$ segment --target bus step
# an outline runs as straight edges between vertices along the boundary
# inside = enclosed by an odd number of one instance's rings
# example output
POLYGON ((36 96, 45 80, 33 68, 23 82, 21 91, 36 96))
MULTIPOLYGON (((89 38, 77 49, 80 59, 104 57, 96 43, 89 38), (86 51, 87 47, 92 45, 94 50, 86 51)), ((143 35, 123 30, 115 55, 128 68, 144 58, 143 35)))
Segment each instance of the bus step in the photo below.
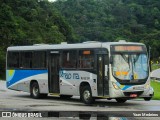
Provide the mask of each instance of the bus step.
POLYGON ((54 96, 60 96, 60 94, 58 93, 49 93, 49 95, 54 96))

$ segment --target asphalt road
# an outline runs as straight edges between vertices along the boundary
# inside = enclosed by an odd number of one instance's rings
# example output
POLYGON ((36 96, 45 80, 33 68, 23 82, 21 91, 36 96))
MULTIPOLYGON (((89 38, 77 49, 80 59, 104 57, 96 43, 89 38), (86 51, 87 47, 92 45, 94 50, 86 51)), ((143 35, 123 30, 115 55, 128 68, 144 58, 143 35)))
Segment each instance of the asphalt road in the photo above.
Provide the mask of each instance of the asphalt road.
POLYGON ((151 72, 151 77, 154 78, 159 79, 160 81, 160 69, 158 69, 151 72))
MULTIPOLYGON (((34 99, 30 98, 29 93, 20 92, 18 91, 8 90, 5 85, 5 81, 0 81, 0 111, 53 111, 53 113, 49 113, 49 114, 53 114, 52 117, 56 117, 53 115, 58 113, 58 116, 62 115, 67 114, 66 116, 68 116, 67 119, 71 119, 71 116, 77 116, 73 119, 77 118, 78 114, 82 111, 82 117, 86 113, 90 114, 89 116, 93 119, 95 114, 96 118, 99 114, 105 113, 101 116, 105 115, 114 117, 115 116, 124 116, 130 117, 132 116, 134 112, 144 112, 144 111, 148 112, 152 112, 159 111, 158 115, 159 117, 154 117, 152 116, 154 120, 160 119, 160 105, 160 101, 155 100, 147 101, 149 102, 140 99, 130 100, 129 100, 125 103, 118 103, 114 100, 104 100, 106 99, 100 100, 96 100, 96 102, 92 105, 88 106, 83 103, 78 99, 80 98, 76 96, 66 100, 58 97, 48 96, 47 98, 43 99, 34 99)), ((149 120, 152 118, 148 117, 140 117, 132 118, 134 117, 128 119, 132 119, 149 120)))

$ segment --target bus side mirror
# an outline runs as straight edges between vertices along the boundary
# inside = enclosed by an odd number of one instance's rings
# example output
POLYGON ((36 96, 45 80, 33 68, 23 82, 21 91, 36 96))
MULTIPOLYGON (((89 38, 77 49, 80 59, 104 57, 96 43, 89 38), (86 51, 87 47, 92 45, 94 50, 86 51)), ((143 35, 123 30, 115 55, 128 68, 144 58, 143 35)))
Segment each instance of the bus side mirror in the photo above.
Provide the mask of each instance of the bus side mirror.
POLYGON ((113 64, 113 56, 110 56, 110 64, 113 64))

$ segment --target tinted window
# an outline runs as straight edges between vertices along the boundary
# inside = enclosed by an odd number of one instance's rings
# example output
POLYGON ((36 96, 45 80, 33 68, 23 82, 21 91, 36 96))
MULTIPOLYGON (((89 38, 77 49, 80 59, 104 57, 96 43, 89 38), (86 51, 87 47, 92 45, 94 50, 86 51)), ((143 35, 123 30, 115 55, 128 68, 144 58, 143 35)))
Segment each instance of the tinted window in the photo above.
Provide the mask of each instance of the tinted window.
POLYGON ((93 69, 94 65, 94 52, 91 50, 80 50, 79 53, 79 62, 78 67, 80 68, 84 68, 93 69))
POLYGON ((20 53, 21 57, 21 61, 20 68, 32 68, 32 52, 22 52, 20 53))
POLYGON ((41 51, 36 51, 38 52, 33 52, 33 66, 31 67, 36 68, 45 68, 46 66, 46 53, 41 51))
POLYGON ((8 52, 8 57, 7 58, 8 62, 7 67, 10 68, 19 68, 19 52, 8 52))
POLYGON ((28 69, 32 69, 30 68, 34 69, 41 68, 46 68, 46 52, 38 51, 37 51, 21 52, 23 51, 19 52, 8 52, 8 62, 7 64, 8 68, 13 68, 28 69))
POLYGON ((77 53, 76 50, 71 51, 71 50, 67 51, 63 51, 62 56, 62 67, 65 68, 76 68, 76 64, 77 56, 76 57, 77 53))

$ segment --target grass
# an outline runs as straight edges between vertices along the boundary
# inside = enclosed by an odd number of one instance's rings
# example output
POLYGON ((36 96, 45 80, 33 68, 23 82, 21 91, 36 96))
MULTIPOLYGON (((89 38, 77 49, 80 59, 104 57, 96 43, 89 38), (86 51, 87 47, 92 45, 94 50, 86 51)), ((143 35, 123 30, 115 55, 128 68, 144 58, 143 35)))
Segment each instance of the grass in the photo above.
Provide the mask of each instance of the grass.
POLYGON ((152 72, 153 71, 160 68, 160 64, 152 64, 151 67, 152 72))
MULTIPOLYGON (((156 100, 160 100, 160 82, 157 82, 152 80, 151 83, 152 88, 153 86, 154 92, 154 97, 152 99, 156 100)), ((160 64, 152 64, 151 68, 152 66, 152 71, 153 71, 160 68, 160 64)))
POLYGON ((156 100, 160 100, 160 82, 152 81, 151 82, 151 86, 153 87, 154 91, 154 97, 152 99, 156 100))

